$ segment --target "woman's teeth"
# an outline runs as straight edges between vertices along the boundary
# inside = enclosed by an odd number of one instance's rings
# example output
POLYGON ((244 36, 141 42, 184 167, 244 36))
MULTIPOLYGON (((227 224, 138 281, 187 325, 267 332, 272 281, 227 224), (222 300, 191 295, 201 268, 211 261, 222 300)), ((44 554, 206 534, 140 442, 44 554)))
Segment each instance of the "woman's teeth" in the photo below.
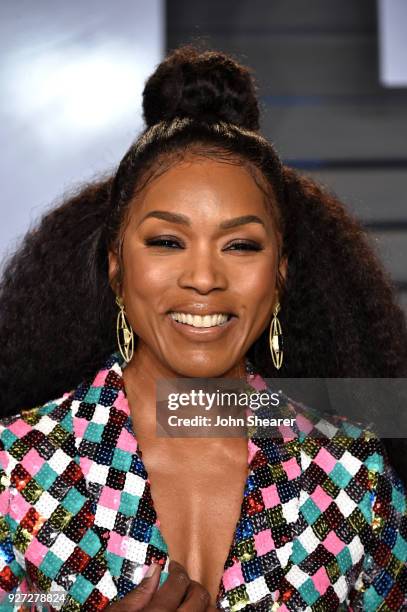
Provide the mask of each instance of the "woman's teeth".
POLYGON ((206 315, 204 316, 187 314, 183 313, 171 312, 170 315, 172 318, 178 322, 190 325, 196 327, 209 327, 222 325, 227 322, 231 315, 222 314, 206 315))

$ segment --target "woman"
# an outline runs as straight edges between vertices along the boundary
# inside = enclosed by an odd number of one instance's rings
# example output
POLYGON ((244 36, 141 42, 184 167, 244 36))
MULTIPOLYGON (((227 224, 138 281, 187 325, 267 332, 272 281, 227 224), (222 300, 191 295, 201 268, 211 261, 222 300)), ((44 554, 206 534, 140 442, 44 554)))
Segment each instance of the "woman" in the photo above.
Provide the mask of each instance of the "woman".
POLYGON ((271 144, 259 134, 259 111, 249 71, 223 54, 181 49, 169 56, 148 80, 144 92, 145 131, 130 148, 113 177, 89 186, 45 217, 7 266, 3 277, 1 327, 3 408, 10 415, 44 404, 3 421, 0 585, 5 593, 35 591, 59 593, 65 597, 62 609, 203 610, 215 607, 227 610, 403 610, 407 605, 405 488, 395 468, 397 457, 377 437, 340 419, 324 420, 311 409, 287 400, 285 409, 297 419, 294 425, 267 437, 174 439, 155 437, 155 382, 161 378, 245 378, 250 388, 270 391, 262 377, 394 377, 407 374, 407 332, 402 312, 396 304, 390 285, 358 225, 336 199, 283 165, 271 144))

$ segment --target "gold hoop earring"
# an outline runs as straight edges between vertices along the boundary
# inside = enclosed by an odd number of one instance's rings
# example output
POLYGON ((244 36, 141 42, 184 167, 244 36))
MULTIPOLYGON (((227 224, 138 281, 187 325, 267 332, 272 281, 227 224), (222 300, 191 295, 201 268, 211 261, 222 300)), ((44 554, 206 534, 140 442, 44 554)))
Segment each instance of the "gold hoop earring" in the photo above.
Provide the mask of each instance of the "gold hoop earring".
POLYGON ((276 369, 280 369, 282 365, 283 359, 283 339, 281 325, 279 320, 277 316, 281 308, 278 301, 274 308, 273 314, 273 318, 270 325, 269 338, 270 350, 274 365, 276 369))
POLYGON ((119 307, 119 311, 117 317, 117 327, 116 325, 118 347, 123 358, 127 364, 132 359, 134 350, 134 335, 133 330, 126 318, 124 307, 124 305, 120 297, 116 296, 116 303, 119 307))

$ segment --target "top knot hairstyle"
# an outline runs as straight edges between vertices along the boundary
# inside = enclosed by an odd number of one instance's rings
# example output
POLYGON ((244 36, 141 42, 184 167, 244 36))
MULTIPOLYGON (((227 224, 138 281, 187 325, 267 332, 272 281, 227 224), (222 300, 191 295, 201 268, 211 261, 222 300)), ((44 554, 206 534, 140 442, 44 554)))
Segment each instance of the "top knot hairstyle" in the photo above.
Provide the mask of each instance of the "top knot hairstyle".
POLYGON ((254 83, 249 70, 224 54, 218 52, 208 51, 201 53, 189 45, 176 51, 160 64, 154 74, 148 79, 143 94, 144 119, 148 128, 162 121, 170 121, 176 118, 198 119, 210 123, 222 121, 256 132, 259 128, 259 110, 254 83))
MULTIPOLYGON (((92 376, 108 354, 116 350, 115 324, 116 314, 115 297, 108 280, 108 249, 119 251, 129 205, 137 205, 136 195, 156 176, 187 156, 203 156, 229 163, 245 165, 266 195, 271 214, 277 217, 282 237, 282 256, 287 257, 288 265, 284 286, 279 286, 285 352, 282 369, 276 371, 271 360, 267 328, 251 347, 248 356, 263 377, 407 377, 407 332, 404 314, 396 301, 391 280, 382 267, 363 229, 337 198, 310 179, 285 166, 272 145, 259 132, 259 112, 253 81, 248 70, 223 53, 200 52, 188 46, 171 53, 157 68, 146 84, 143 96, 146 127, 124 156, 115 174, 83 187, 42 218, 37 227, 28 232, 20 247, 6 264, 0 287, 0 342, 2 349, 0 368, 1 407, 4 416, 44 403, 92 376)), ((394 466, 407 478, 407 448, 403 440, 386 439, 385 443, 394 466)))

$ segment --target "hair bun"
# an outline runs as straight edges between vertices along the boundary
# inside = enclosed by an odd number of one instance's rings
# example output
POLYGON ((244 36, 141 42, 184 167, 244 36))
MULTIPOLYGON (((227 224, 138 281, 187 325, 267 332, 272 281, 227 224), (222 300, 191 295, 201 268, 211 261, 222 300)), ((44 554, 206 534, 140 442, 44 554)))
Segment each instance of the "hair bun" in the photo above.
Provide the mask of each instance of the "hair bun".
POLYGON ((143 104, 144 118, 148 127, 164 120, 187 117, 209 122, 226 121, 251 130, 259 130, 259 109, 253 79, 248 69, 221 52, 206 51, 201 52, 191 46, 184 46, 173 52, 161 63, 147 81, 143 93, 143 104))

